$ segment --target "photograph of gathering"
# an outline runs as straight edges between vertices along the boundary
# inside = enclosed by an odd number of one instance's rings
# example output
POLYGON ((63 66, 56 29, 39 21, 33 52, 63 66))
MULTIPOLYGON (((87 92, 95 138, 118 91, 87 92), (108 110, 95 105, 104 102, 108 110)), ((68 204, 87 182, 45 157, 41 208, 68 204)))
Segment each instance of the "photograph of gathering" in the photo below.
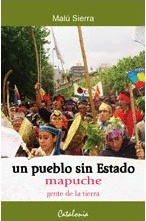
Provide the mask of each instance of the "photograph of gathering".
POLYGON ((145 29, 143 26, 133 27, 127 27, 123 26, 115 27, 89 27, 73 26, 69 27, 57 26, 53 27, 47 26, 2 26, 1 29, 1 158, 18 157, 25 157, 29 159, 36 157, 59 155, 80 156, 94 156, 117 157, 137 159, 145 160, 145 35, 145 29))

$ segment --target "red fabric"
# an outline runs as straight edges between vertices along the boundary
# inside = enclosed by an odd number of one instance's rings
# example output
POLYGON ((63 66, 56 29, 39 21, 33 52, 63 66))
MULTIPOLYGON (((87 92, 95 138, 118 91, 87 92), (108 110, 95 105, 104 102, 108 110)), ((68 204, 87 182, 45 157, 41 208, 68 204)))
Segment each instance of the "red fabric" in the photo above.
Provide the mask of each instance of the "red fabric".
POLYGON ((119 96, 119 100, 124 100, 127 104, 131 102, 130 97, 129 97, 124 94, 120 94, 119 96))
POLYGON ((93 99, 95 99, 99 98, 100 94, 100 91, 98 85, 97 85, 95 93, 93 99))
POLYGON ((25 108, 21 107, 18 107, 17 111, 20 112, 25 112, 25 108))
POLYGON ((141 82, 137 82, 135 85, 135 86, 137 89, 141 88, 145 86, 145 82, 143 81, 139 81, 141 82))
POLYGON ((68 129, 68 120, 63 114, 63 121, 64 125, 63 125, 65 129, 68 129))
MULTIPOLYGON (((117 118, 118 116, 125 125, 126 125, 128 132, 130 136, 131 137, 133 133, 134 126, 133 123, 132 111, 131 109, 125 114, 122 109, 118 109, 120 110, 116 110, 114 114, 114 118, 115 117, 117 118)), ((143 115, 137 110, 135 110, 136 119, 137 123, 142 119, 143 115)))
POLYGON ((42 99, 47 100, 45 101, 50 101, 51 99, 50 95, 45 95, 47 94, 43 95, 42 94, 42 99))

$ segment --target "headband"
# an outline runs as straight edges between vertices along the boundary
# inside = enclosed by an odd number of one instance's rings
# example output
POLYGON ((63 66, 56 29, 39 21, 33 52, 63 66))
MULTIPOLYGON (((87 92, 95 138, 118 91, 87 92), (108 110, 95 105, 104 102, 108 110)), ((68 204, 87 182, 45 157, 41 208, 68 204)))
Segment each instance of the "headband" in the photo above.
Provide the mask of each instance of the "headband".
POLYGON ((54 116, 62 116, 64 115, 60 112, 62 111, 56 110, 54 110, 53 113, 52 113, 50 118, 52 118, 54 116))
POLYGON ((119 96, 119 100, 124 100, 128 105, 131 101, 130 97, 129 97, 124 94, 120 94, 119 96))
POLYGON ((139 88, 143 88, 145 86, 145 82, 144 81, 140 81, 140 82, 135 83, 135 87, 139 89, 139 88))
POLYGON ((114 139, 120 135, 124 138, 125 136, 126 135, 124 130, 120 129, 113 128, 112 130, 107 133, 106 132, 105 141, 107 144, 109 140, 110 142, 110 139, 114 139))
POLYGON ((61 113, 61 111, 57 110, 53 110, 55 111, 51 114, 50 118, 51 120, 53 116, 62 116, 64 125, 63 125, 66 130, 68 126, 68 120, 66 116, 61 113))
POLYGON ((50 126, 44 125, 39 127, 39 131, 46 131, 52 133, 56 135, 58 135, 58 129, 55 128, 50 126))

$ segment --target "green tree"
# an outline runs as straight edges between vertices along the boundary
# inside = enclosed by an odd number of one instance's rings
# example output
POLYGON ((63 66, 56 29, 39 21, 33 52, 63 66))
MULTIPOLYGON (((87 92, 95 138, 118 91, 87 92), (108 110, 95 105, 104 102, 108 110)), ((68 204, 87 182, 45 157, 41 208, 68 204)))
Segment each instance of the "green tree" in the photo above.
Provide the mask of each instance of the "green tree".
MULTIPOLYGON (((28 26, 5 26, 1 28, 1 52, 2 60, 1 65, 2 81, 3 83, 4 76, 11 68, 13 72, 9 78, 10 84, 10 88, 14 88, 14 84, 16 84, 19 90, 20 94, 25 96, 34 97, 35 93, 34 86, 37 81, 37 71, 36 58, 34 46, 31 34, 28 26)), ((41 75, 46 75, 46 72, 48 72, 48 66, 50 67, 47 61, 49 57, 47 57, 43 46, 47 43, 51 43, 45 39, 51 33, 44 27, 32 27, 35 35, 38 51, 40 57, 40 50, 41 52, 41 65, 43 70, 41 75)), ((53 70, 50 74, 53 74, 53 70)), ((53 83, 51 79, 51 84, 53 83)), ((50 81, 48 85, 50 86, 50 81)), ((53 86, 51 85, 51 89, 53 86)))
POLYGON ((118 63, 107 70, 99 73, 99 78, 102 82, 104 93, 106 96, 108 93, 109 89, 113 89, 114 92, 118 92, 125 89, 127 86, 128 88, 129 81, 127 77, 127 72, 128 72, 135 69, 136 68, 144 68, 145 66, 145 51, 141 51, 139 55, 133 57, 129 57, 121 59, 117 62, 118 63))
MULTIPOLYGON (((139 53, 139 55, 132 57, 124 57, 124 58, 119 60, 116 65, 114 65, 107 70, 103 71, 97 71, 97 72, 96 76, 92 78, 91 83, 92 86, 94 86, 100 81, 102 82, 104 95, 108 95, 110 89, 112 89, 114 93, 119 92, 122 90, 126 89, 128 87, 129 81, 127 77, 127 72, 128 72, 136 68, 145 68, 145 51, 143 51, 139 53)), ((62 91, 67 97, 72 96, 73 96, 73 88, 63 89, 62 91)), ((87 88, 87 84, 85 79, 84 79, 78 84, 82 87, 87 88)))
POLYGON ((61 90, 59 93, 60 94, 64 95, 65 99, 68 99, 72 96, 74 96, 74 88, 72 87, 68 88, 66 88, 61 90))
POLYGON ((53 74, 53 69, 52 65, 48 64, 46 60, 46 65, 44 60, 44 65, 43 65, 41 73, 42 75, 42 86, 46 93, 48 94, 49 93, 52 97, 54 94, 54 89, 53 74))

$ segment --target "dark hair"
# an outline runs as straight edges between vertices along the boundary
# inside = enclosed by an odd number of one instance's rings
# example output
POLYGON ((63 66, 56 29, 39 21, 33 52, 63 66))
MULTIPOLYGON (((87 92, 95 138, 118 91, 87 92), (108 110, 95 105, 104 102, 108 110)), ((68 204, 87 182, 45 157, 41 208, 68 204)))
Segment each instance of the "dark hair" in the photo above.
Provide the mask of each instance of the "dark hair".
POLYGON ((86 117, 90 117, 92 120, 93 117, 91 113, 88 113, 84 116, 86 117))
POLYGON ((78 103, 78 107, 80 105, 85 105, 85 106, 89 103, 86 101, 79 101, 78 103))
MULTIPOLYGON (((60 95, 54 96, 53 100, 55 101, 58 97, 61 97, 63 100, 63 104, 64 106, 65 100, 64 96, 59 94, 60 95)), ((61 102, 62 104, 62 101, 61 102)))
POLYGON ((105 103, 111 106, 112 104, 116 104, 115 103, 113 100, 112 101, 110 97, 106 97, 104 100, 104 104, 105 103))

